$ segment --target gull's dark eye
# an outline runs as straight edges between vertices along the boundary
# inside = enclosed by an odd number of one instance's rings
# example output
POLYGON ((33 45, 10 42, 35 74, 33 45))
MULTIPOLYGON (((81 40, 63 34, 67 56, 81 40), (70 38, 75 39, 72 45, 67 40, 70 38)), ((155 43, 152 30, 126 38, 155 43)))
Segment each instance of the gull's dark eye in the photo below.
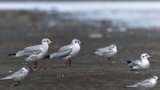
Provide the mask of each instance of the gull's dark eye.
POLYGON ((143 58, 145 57, 144 55, 143 58))

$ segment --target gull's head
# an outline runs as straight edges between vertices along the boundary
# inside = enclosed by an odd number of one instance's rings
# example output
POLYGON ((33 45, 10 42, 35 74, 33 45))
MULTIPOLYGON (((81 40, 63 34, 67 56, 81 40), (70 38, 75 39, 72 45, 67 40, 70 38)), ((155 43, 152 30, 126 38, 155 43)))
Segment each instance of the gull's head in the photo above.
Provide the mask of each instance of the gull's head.
POLYGON ((48 44, 48 45, 53 43, 50 39, 46 38, 42 39, 42 44, 48 44))
POLYGON ((113 48, 117 48, 115 44, 111 44, 110 47, 113 48))
POLYGON ((71 43, 73 44, 77 44, 82 45, 84 44, 80 42, 81 41, 77 39, 73 39, 71 43))
POLYGON ((24 67, 21 69, 25 72, 28 72, 29 70, 29 68, 28 67, 24 67))
POLYGON ((154 76, 152 77, 156 80, 158 80, 158 76, 154 76))
POLYGON ((111 44, 110 47, 110 49, 116 52, 117 52, 117 46, 115 44, 111 44))
POLYGON ((141 59, 145 59, 152 58, 152 56, 146 53, 142 53, 144 54, 141 54, 141 59))

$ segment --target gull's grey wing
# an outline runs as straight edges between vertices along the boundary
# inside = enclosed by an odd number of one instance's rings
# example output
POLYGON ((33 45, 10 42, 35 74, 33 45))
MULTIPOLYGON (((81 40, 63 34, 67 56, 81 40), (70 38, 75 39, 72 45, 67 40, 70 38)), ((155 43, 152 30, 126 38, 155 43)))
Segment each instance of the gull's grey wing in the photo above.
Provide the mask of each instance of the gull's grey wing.
POLYGON ((140 88, 145 87, 143 88, 150 86, 151 84, 150 79, 147 79, 145 80, 132 85, 127 85, 126 87, 136 88, 140 88))
POLYGON ((58 50, 58 52, 62 52, 70 50, 73 48, 72 44, 69 44, 71 45, 67 45, 62 47, 58 50))
POLYGON ((26 75, 27 77, 28 72, 25 72, 21 67, 21 69, 12 74, 5 77, 0 80, 13 79, 16 81, 19 81, 25 77, 26 75))
POLYGON ((151 84, 150 79, 147 79, 141 82, 136 83, 135 85, 140 86, 147 86, 151 84))
POLYGON ((17 71, 10 76, 15 76, 19 75, 23 73, 23 70, 21 69, 17 71))
POLYGON ((134 61, 131 62, 133 63, 127 64, 131 67, 129 68, 136 69, 141 68, 140 61, 141 60, 136 60, 134 61))
POLYGON ((102 53, 105 53, 103 54, 107 56, 113 53, 113 50, 107 49, 102 53))
POLYGON ((32 46, 28 47, 21 51, 17 52, 17 54, 15 55, 20 56, 27 57, 31 55, 36 55, 42 52, 40 48, 40 45, 34 45, 36 46, 32 46))
POLYGON ((50 55, 50 58, 62 58, 67 56, 72 52, 73 48, 73 46, 72 45, 69 45, 65 46, 61 48, 56 52, 50 55))
POLYGON ((72 51, 72 49, 68 49, 70 50, 67 50, 63 52, 57 52, 51 55, 52 59, 53 57, 56 58, 62 58, 68 56, 72 51))
POLYGON ((35 46, 31 46, 24 48, 30 50, 35 50, 40 49, 41 45, 33 45, 35 46))
POLYGON ((25 71, 21 69, 19 70, 11 75, 11 76, 15 81, 19 81, 23 79, 27 76, 28 72, 25 72, 25 71))
POLYGON ((97 51, 106 52, 104 53, 112 51, 112 48, 108 46, 106 47, 97 49, 99 50, 97 51))
POLYGON ((104 48, 100 48, 93 51, 93 52, 95 55, 102 56, 104 55, 104 48))
POLYGON ((98 48, 98 49, 94 51, 103 51, 105 49, 103 48, 98 48))
POLYGON ((100 48, 95 51, 94 54, 101 56, 109 56, 113 53, 113 49, 112 51, 111 49, 107 47, 108 48, 100 48))
POLYGON ((112 49, 111 45, 104 47, 105 51, 106 50, 112 49))
POLYGON ((41 53, 42 52, 39 48, 39 50, 26 50, 23 52, 27 55, 37 55, 41 53))
POLYGON ((112 49, 111 46, 105 46, 107 47, 100 48, 94 51, 104 52, 110 50, 108 49, 112 49))

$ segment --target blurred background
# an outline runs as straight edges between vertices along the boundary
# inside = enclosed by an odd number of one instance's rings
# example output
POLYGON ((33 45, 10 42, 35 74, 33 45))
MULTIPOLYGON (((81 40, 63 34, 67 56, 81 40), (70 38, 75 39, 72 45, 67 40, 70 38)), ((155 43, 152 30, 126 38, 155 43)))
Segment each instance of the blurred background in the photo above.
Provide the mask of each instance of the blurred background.
MULTIPOLYGON (((7 54, 18 51, 27 46, 38 44, 40 43, 42 38, 46 37, 56 42, 56 45, 50 47, 49 53, 56 51, 60 47, 64 45, 69 44, 73 38, 81 39, 79 40, 85 44, 85 46, 82 46, 82 50, 78 56, 74 58, 73 63, 73 67, 66 71, 63 66, 63 62, 58 60, 51 63, 48 61, 43 61, 39 62, 41 68, 46 68, 48 69, 35 71, 33 75, 33 73, 24 81, 24 85, 19 88, 14 87, 10 86, 12 82, 0 81, 1 85, 0 88, 4 90, 63 90, 126 90, 125 85, 131 82, 131 83, 140 79, 143 79, 151 75, 151 73, 156 75, 160 74, 158 67, 160 63, 158 61, 160 53, 159 54, 160 46, 160 1, 158 0, 155 1, 151 0, 84 0, 0 0, 0 61, 1 65, 0 70, 0 76, 7 75, 10 70, 14 71, 21 67, 22 60, 15 58, 7 57, 7 54), (140 54, 145 52, 151 53, 157 57, 151 62, 152 68, 149 70, 139 74, 135 75, 126 68, 128 68, 125 61, 129 59, 138 59, 140 54), (118 55, 114 56, 114 60, 118 63, 114 64, 108 63, 107 59, 103 57, 96 57, 90 56, 91 51, 97 48, 103 47, 114 43, 118 46, 118 55)), ((159 90, 160 86, 159 84, 154 90, 159 90)))

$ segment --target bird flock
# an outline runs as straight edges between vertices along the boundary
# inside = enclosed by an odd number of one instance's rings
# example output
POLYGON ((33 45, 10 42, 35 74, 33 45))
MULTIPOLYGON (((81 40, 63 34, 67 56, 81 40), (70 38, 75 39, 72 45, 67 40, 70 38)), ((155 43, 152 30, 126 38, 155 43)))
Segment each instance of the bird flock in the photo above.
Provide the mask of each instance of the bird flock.
MULTIPOLYGON (((41 59, 51 59, 49 60, 63 59, 65 63, 65 68, 70 67, 72 64, 71 58, 75 56, 80 52, 81 46, 82 45, 84 45, 81 41, 77 39, 73 39, 69 45, 66 45, 62 47, 57 51, 53 53, 49 54, 47 54, 49 47, 50 44, 55 44, 54 42, 47 38, 42 39, 42 40, 40 45, 36 45, 24 48, 24 49, 19 51, 15 53, 8 54, 8 56, 19 57, 20 57, 24 58, 27 64, 27 67, 26 65, 22 67, 22 68, 11 75, 9 75, 3 78, 1 78, 1 80, 5 80, 12 79, 17 82, 14 86, 20 86, 20 81, 23 80, 28 74, 30 69, 31 70, 37 70, 38 61, 41 59)), ((152 58, 152 56, 146 53, 141 54, 141 55, 139 60, 127 60, 127 62, 128 66, 131 71, 135 72, 150 68, 149 58, 152 58)), ((92 54, 90 55, 102 56, 108 58, 109 61, 112 61, 112 59, 117 53, 117 47, 115 44, 111 44, 111 45, 101 48, 99 48, 90 53, 92 54)), ((126 85, 127 88, 136 88, 146 90, 144 89, 149 89, 153 88, 157 84, 158 76, 154 75, 148 79, 146 79, 140 82, 136 83, 132 85, 126 85)))

